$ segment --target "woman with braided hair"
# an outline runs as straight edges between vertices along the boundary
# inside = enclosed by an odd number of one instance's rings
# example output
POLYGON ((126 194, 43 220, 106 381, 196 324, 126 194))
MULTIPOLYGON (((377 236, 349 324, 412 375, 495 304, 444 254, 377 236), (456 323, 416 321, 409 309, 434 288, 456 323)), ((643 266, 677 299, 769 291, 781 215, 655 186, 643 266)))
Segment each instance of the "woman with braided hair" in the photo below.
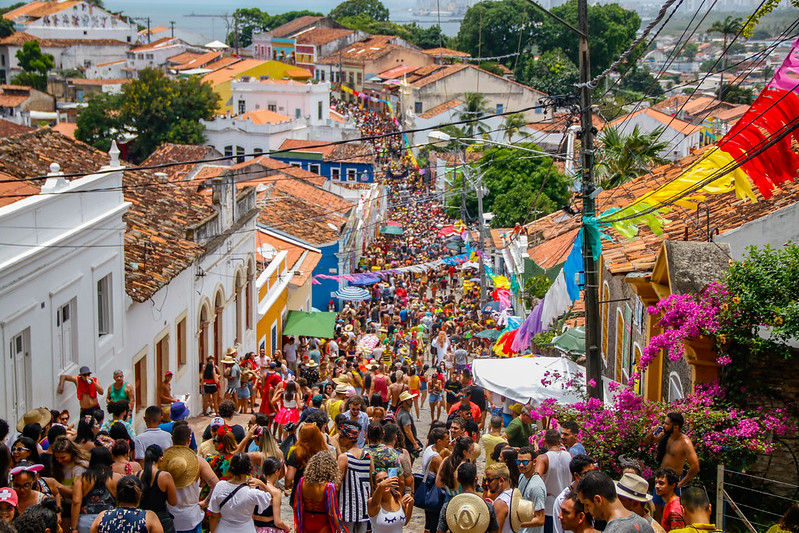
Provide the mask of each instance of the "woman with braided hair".
POLYGON ((344 529, 338 504, 338 499, 336 486, 339 482, 339 473, 336 460, 330 452, 326 450, 316 453, 307 464, 304 475, 297 486, 297 495, 294 505, 295 526, 297 533, 342 533, 344 529))

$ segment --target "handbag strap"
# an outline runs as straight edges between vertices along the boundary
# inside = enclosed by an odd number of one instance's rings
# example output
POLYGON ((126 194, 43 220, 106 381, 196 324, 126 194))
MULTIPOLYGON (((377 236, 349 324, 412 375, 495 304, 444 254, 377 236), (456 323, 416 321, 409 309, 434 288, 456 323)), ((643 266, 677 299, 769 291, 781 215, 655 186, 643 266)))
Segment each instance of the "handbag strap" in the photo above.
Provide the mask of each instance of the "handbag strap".
POLYGON ((247 483, 243 483, 239 485, 234 489, 224 498, 220 504, 219 508, 221 513, 221 510, 228 501, 241 489, 247 486, 247 483))
POLYGON ((432 462, 435 457, 436 456, 433 456, 428 463, 428 464, 425 470, 424 471, 422 479, 424 481, 426 481, 431 465, 432 467, 432 462))

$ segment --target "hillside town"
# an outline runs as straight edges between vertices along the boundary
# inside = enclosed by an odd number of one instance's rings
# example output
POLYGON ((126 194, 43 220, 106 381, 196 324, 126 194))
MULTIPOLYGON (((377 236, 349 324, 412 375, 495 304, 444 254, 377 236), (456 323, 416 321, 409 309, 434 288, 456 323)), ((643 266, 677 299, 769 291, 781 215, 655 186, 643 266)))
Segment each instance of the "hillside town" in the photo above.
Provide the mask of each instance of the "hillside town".
POLYGON ((595 533, 799 533, 799 180, 799 7, 790 2, 619 2, 492 0, 388 6, 377 0, 345 0, 324 13, 298 6, 237 8, 221 14, 186 13, 225 22, 224 39, 157 12, 141 18, 98 0, 0 1, 0 518, 0 533, 205 533, 595 533))

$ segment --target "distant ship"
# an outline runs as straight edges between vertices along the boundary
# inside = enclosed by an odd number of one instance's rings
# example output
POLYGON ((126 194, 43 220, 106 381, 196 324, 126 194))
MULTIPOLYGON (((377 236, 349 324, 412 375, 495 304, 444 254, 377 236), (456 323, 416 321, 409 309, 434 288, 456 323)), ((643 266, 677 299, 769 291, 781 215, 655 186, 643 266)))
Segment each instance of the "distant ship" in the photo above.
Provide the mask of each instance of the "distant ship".
POLYGON ((416 17, 441 17, 445 18, 452 17, 460 17, 464 15, 469 6, 468 2, 459 1, 429 0, 417 0, 417 5, 413 12, 416 17))

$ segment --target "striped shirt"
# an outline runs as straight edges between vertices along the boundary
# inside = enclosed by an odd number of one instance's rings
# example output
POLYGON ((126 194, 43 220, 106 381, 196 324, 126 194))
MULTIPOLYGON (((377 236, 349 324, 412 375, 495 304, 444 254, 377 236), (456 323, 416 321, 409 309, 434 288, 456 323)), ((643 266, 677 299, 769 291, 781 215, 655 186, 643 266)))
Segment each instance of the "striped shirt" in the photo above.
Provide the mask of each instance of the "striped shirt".
POLYGON ((370 455, 366 452, 362 452, 362 457, 358 459, 350 453, 346 452, 348 464, 347 471, 342 483, 341 489, 339 493, 339 503, 343 522, 369 522, 367 507, 367 501, 370 495, 370 470, 371 462, 370 455))

